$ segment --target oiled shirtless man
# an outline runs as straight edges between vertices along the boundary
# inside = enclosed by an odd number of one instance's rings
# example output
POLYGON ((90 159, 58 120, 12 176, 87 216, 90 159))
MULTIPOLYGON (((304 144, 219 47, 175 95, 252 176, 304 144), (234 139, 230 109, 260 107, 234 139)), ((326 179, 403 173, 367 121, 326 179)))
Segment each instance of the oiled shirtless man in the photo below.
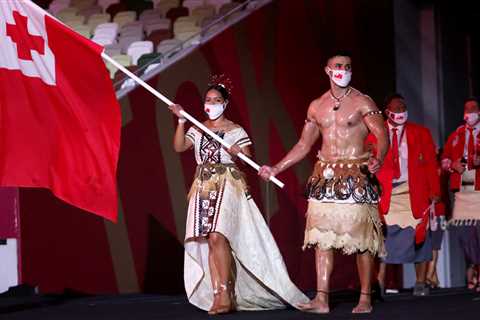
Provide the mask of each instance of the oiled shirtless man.
POLYGON ((312 175, 309 179, 307 187, 308 205, 304 247, 315 248, 317 280, 317 296, 307 304, 299 306, 307 312, 329 313, 328 295, 329 291, 329 280, 333 266, 333 249, 341 249, 344 254, 357 254, 356 260, 361 284, 361 290, 358 304, 351 312, 356 313, 371 313, 371 278, 374 255, 384 255, 383 240, 377 207, 379 192, 377 185, 372 181, 372 174, 379 170, 388 148, 388 139, 382 116, 372 99, 349 86, 351 75, 351 58, 348 53, 339 52, 328 59, 325 71, 330 78, 330 89, 310 104, 302 133, 298 142, 282 160, 273 167, 263 166, 259 173, 265 179, 284 171, 304 158, 321 134, 322 146, 312 175), (370 131, 376 136, 378 143, 378 151, 376 157, 370 154, 364 145, 364 140, 370 131))

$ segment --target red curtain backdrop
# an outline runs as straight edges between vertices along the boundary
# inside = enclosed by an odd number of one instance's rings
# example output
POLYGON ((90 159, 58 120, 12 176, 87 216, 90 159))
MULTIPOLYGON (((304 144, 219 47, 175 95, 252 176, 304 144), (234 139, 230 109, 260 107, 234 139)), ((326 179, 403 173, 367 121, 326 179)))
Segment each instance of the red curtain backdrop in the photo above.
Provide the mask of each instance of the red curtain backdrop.
MULTIPOLYGON (((202 99, 210 73, 225 73, 232 79, 235 89, 226 116, 244 127, 251 136, 256 159, 259 163, 275 163, 292 147, 299 137, 309 103, 328 89, 328 79, 324 71, 325 59, 334 49, 349 49, 353 55, 353 86, 380 102, 395 88, 394 79, 393 21, 391 1, 343 0, 332 1, 320 0, 291 1, 279 0, 263 8, 218 36, 150 81, 159 90, 182 105, 195 116, 203 120, 202 99)), ((106 234, 107 226, 100 218, 85 214, 56 200, 46 192, 37 190, 21 190, 23 275, 26 282, 39 285, 43 291, 58 291, 69 288, 91 293, 124 291, 125 283, 132 281, 139 285, 134 291, 173 293, 183 293, 183 232, 186 210, 186 195, 195 170, 193 152, 176 155, 171 146, 175 121, 163 103, 156 100, 143 89, 137 89, 122 100, 123 125, 118 178, 122 221, 129 240, 125 244, 106 234), (133 280, 127 278, 116 261, 113 248, 120 245, 132 258, 133 280)), ((306 200, 303 195, 304 185, 313 167, 320 141, 304 162, 279 176, 287 184, 283 190, 263 184, 251 169, 245 167, 255 201, 264 213, 284 257, 291 277, 304 290, 315 289, 314 252, 301 250, 305 220, 306 200)), ((354 257, 337 255, 332 282, 334 288, 354 288, 358 283, 354 257)), ((113 228, 122 229, 121 222, 113 228)))

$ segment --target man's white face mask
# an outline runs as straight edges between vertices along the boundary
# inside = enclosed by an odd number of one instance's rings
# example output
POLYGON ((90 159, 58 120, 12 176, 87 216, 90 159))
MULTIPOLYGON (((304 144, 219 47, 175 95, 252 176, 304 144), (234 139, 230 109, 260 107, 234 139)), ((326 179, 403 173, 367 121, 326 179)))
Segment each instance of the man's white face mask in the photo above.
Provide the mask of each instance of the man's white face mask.
POLYGON ((351 71, 341 70, 335 70, 328 67, 328 72, 332 72, 331 73, 330 77, 334 83, 341 87, 347 87, 351 81, 352 73, 351 71))
POLYGON ((204 104, 204 110, 207 114, 210 120, 215 120, 217 119, 223 114, 226 107, 227 103, 222 103, 224 104, 204 104))
POLYGON ((473 112, 475 113, 465 113, 464 115, 464 119, 466 123, 470 126, 473 126, 478 122, 479 118, 479 113, 477 112, 473 112))
POLYGON ((408 118, 408 111, 403 112, 399 113, 396 113, 388 111, 388 116, 391 121, 398 125, 402 125, 405 124, 408 118))

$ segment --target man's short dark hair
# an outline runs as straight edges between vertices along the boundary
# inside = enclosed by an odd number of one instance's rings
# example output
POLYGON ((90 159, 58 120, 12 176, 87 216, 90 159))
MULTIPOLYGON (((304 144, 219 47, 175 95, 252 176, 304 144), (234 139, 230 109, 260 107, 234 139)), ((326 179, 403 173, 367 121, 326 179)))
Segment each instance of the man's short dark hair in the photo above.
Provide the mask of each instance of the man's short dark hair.
POLYGON ((473 96, 466 98, 464 101, 464 105, 468 102, 473 101, 477 103, 477 105, 479 105, 480 107, 480 100, 476 97, 474 96, 473 96))
POLYGON ((337 51, 333 51, 329 54, 328 54, 326 62, 327 62, 328 65, 329 60, 335 57, 349 57, 351 60, 352 56, 352 55, 350 51, 346 50, 335 50, 337 51))
POLYGON ((394 99, 400 99, 405 100, 405 98, 399 93, 392 93, 387 96, 384 101, 383 107, 386 108, 389 103, 394 99))

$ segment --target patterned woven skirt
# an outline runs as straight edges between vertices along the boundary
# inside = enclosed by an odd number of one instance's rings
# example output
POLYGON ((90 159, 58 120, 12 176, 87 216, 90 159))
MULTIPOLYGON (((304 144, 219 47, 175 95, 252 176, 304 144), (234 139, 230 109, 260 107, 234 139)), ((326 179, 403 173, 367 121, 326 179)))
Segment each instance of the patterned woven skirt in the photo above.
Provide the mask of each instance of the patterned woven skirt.
POLYGON ((230 245, 235 263, 235 301, 238 310, 262 310, 284 308, 289 304, 295 307, 310 300, 290 281, 283 259, 270 231, 255 203, 248 193, 242 173, 233 165, 214 164, 199 166, 189 196, 189 206, 186 229, 184 279, 187 296, 191 303, 204 310, 208 310, 213 302, 213 290, 210 277, 208 258, 208 247, 207 238, 210 232, 216 232, 225 236, 230 245))
POLYGON ((307 194, 309 201, 305 234, 304 247, 317 247, 323 250, 340 249, 346 254, 369 251, 372 255, 385 256, 384 242, 378 210, 379 188, 373 177, 369 173, 364 159, 331 162, 320 160, 316 163, 314 171, 307 184, 307 194))

